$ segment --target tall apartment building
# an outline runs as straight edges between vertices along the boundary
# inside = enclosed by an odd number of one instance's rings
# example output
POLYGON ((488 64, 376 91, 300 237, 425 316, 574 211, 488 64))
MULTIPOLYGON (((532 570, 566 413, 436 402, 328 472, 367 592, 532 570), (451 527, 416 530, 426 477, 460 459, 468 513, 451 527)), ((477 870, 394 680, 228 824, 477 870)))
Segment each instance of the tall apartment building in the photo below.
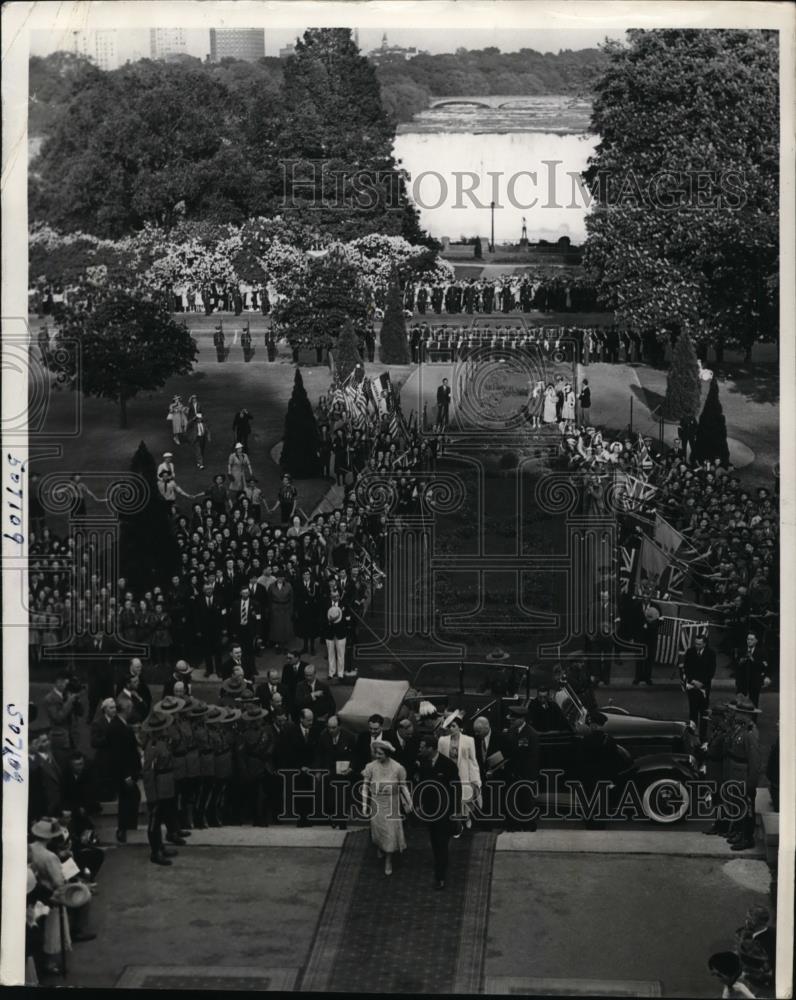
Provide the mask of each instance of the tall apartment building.
POLYGON ((119 56, 117 42, 117 32, 113 28, 93 31, 73 31, 72 36, 72 51, 89 59, 102 70, 113 70, 119 66, 119 56))
POLYGON ((264 29, 250 28, 242 29, 210 29, 210 56, 211 62, 219 62, 225 58, 231 58, 247 61, 255 61, 265 56, 265 34, 264 29))
POLYGON ((187 44, 186 32, 184 28, 178 28, 167 27, 150 29, 150 55, 152 59, 158 60, 165 59, 171 55, 185 53, 187 44))

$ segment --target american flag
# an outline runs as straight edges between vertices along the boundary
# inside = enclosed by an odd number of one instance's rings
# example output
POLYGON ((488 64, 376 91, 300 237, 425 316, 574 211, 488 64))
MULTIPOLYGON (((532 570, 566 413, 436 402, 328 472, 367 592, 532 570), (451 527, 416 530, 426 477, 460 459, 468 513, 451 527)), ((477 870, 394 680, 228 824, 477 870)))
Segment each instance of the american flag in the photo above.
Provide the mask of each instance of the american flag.
POLYGON ((670 617, 662 617, 659 622, 657 641, 656 659, 659 664, 675 665, 686 652, 696 635, 708 636, 708 623, 670 617))

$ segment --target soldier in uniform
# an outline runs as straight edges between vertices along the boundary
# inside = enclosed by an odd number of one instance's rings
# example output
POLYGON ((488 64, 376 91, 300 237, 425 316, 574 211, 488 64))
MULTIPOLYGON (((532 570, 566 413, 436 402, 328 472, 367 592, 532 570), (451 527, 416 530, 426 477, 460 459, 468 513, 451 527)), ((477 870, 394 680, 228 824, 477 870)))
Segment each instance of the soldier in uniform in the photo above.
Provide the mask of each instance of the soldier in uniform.
POLYGON ((177 851, 165 848, 163 841, 162 826, 166 819, 167 803, 174 801, 175 791, 173 760, 167 736, 168 730, 173 727, 174 715, 153 711, 142 726, 141 733, 144 746, 142 775, 148 810, 147 836, 150 847, 150 861, 163 867, 172 865, 170 858, 176 855, 177 851))
POLYGON ((199 756, 199 776, 196 790, 194 824, 196 829, 204 829, 208 826, 207 819, 208 808, 212 796, 215 777, 215 752, 206 722, 210 710, 210 706, 204 705, 204 714, 191 714, 191 722, 199 756))
POLYGON ((220 362, 224 361, 226 356, 225 347, 225 337, 222 324, 220 323, 216 325, 214 332, 213 341, 217 356, 217 361, 220 362))
POLYGON ((250 815, 253 826, 267 825, 265 817, 265 779, 269 758, 273 759, 274 747, 273 734, 265 724, 266 713, 257 702, 246 703, 242 710, 236 747, 237 772, 235 779, 234 812, 237 823, 242 824, 245 814, 250 815))
POLYGON ((725 733, 721 747, 725 779, 742 783, 746 808, 743 816, 730 822, 727 839, 732 851, 742 851, 754 848, 755 808, 755 796, 762 763, 758 729, 754 717, 760 712, 748 697, 741 695, 735 702, 732 710, 735 717, 735 724, 730 731, 725 733))
POLYGON ((250 330, 250 324, 247 322, 241 335, 241 345, 243 353, 244 362, 250 362, 252 355, 252 340, 250 330))
POLYGON ((213 777, 208 782, 210 790, 205 811, 205 819, 209 827, 220 827, 224 824, 227 793, 230 781, 233 775, 233 753, 234 731, 232 724, 240 719, 241 713, 237 708, 216 706, 210 706, 205 720, 210 748, 213 754, 213 777))

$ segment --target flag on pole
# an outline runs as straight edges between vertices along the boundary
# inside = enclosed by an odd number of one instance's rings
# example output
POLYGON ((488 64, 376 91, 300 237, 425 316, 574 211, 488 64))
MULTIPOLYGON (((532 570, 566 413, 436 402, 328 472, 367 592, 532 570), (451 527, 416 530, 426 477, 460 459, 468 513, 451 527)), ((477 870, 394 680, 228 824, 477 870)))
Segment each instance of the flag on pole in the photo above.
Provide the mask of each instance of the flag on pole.
POLYGON ((655 524, 653 536, 655 542, 661 550, 670 556, 674 556, 686 541, 682 534, 674 528, 656 511, 655 518, 655 524))
POLYGON ((395 406, 395 398, 389 372, 384 372, 374 380, 372 387, 374 391, 377 404, 380 414, 389 413, 393 411, 395 406))
POLYGON ((682 597, 683 590, 688 572, 685 566, 675 563, 670 563, 660 576, 658 584, 659 593, 673 597, 682 597))
POLYGON ((659 622, 656 653, 656 660, 659 664, 668 665, 675 665, 690 646, 696 636, 702 635, 707 638, 708 630, 708 623, 672 617, 662 617, 659 622))
POLYGON ((635 571, 638 552, 638 548, 621 547, 620 551, 619 568, 619 574, 620 592, 626 594, 632 594, 635 571))
POLYGON ((660 578, 669 565, 669 561, 665 553, 660 550, 650 538, 644 536, 641 541, 641 545, 638 551, 638 570, 636 582, 637 588, 641 589, 645 584, 652 587, 653 591, 658 589, 660 578))
POLYGON ((627 510, 635 510, 642 504, 650 500, 658 490, 652 485, 643 480, 625 473, 623 488, 619 492, 619 502, 627 510))

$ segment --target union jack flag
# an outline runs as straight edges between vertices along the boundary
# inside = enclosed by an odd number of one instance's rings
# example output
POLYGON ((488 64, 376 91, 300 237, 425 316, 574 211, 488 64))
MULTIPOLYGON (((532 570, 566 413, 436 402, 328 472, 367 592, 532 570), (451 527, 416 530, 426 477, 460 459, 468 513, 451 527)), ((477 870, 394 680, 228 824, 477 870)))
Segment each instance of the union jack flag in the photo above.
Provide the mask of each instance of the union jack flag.
POLYGON ((660 576, 658 583, 658 590, 661 595, 669 595, 673 597, 682 597, 687 574, 687 569, 683 566, 674 563, 670 563, 660 576))
POLYGON ((625 475, 624 483, 620 484, 625 488, 619 491, 619 501, 622 507, 626 510, 634 510, 651 499, 657 491, 656 487, 642 480, 630 475, 625 475))
POLYGON ((619 570, 618 574, 620 587, 620 592, 624 594, 632 593, 633 582, 636 568, 638 549, 625 547, 620 547, 619 570))

